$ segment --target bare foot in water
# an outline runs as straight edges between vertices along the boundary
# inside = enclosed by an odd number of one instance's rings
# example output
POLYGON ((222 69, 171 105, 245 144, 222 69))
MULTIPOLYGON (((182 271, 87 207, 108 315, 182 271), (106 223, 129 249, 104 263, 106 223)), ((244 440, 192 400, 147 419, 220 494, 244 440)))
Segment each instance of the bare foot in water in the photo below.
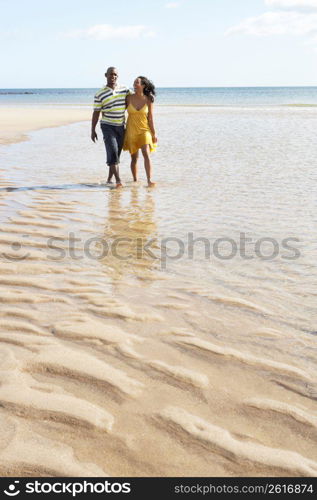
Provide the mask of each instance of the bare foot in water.
POLYGON ((123 187, 122 183, 117 183, 116 186, 117 190, 118 189, 123 187))
POLYGON ((151 181, 148 182, 148 187, 155 187, 156 185, 156 183, 151 181))

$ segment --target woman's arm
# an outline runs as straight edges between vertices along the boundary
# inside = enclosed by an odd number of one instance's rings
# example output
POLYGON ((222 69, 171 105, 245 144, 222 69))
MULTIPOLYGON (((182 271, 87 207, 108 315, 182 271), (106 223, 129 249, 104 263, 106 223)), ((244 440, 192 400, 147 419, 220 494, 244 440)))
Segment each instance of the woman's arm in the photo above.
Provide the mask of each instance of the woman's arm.
POLYGON ((156 143, 157 141, 157 139, 154 124, 153 114, 153 110, 154 106, 153 107, 153 102, 148 99, 148 121, 150 129, 152 136, 153 142, 156 143))
POLYGON ((130 95, 130 93, 126 95, 125 102, 125 107, 127 108, 130 102, 131 93, 130 95))

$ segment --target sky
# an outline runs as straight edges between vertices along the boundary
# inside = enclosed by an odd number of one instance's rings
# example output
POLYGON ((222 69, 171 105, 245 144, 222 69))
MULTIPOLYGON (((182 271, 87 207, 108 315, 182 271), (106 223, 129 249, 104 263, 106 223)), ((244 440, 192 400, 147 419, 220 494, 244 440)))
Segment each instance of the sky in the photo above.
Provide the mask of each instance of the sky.
POLYGON ((56 0, 48 2, 41 0, 0 0, 0 88, 10 88, 101 87, 104 83, 104 73, 107 67, 113 65, 118 68, 120 83, 131 86, 135 77, 141 74, 151 78, 157 87, 226 86, 286 86, 317 85, 317 0, 180 0, 176 1, 154 0, 56 0))

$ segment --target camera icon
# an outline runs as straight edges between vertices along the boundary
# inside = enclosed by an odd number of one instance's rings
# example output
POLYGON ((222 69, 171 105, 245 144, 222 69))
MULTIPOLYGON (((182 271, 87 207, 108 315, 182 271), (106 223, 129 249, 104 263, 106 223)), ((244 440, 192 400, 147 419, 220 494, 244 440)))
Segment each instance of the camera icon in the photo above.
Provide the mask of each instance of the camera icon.
POLYGON ((21 482, 19 481, 13 481, 15 482, 11 484, 8 486, 8 490, 10 491, 4 490, 5 495, 10 496, 17 496, 20 492, 20 490, 17 490, 16 484, 18 484, 21 482))

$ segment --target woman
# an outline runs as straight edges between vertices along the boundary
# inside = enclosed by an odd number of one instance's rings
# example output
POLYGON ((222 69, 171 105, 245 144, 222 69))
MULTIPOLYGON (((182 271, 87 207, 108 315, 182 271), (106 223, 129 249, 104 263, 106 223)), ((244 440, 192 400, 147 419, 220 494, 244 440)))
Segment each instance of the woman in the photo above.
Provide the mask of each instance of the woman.
POLYGON ((155 93, 155 88, 152 82, 143 76, 138 76, 134 82, 134 89, 135 93, 127 96, 127 105, 128 117, 123 149, 129 151, 131 155, 131 169, 134 181, 137 182, 137 175, 138 171, 137 164, 139 149, 141 149, 143 155, 146 174, 149 188, 155 186, 155 183, 151 181, 152 166, 150 157, 150 153, 154 151, 156 147, 157 139, 154 126, 153 115, 153 105, 155 93))

